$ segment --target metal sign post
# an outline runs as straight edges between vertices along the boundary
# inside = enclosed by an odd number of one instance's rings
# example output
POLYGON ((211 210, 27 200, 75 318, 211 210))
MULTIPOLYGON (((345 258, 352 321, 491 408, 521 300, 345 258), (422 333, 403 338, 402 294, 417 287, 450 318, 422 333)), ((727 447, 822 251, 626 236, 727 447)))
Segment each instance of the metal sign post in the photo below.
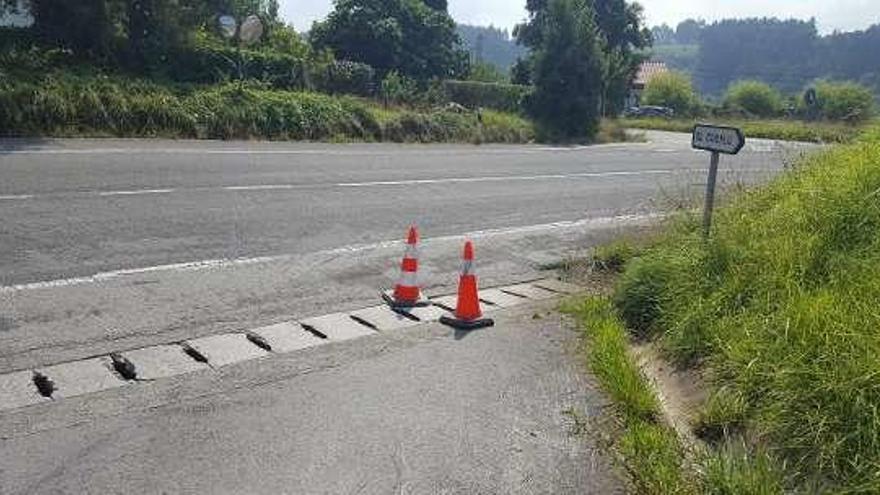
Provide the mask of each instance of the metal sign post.
POLYGON ((692 139, 692 148, 711 152, 711 157, 707 185, 703 223, 703 230, 704 238, 708 238, 711 228, 718 168, 721 153, 735 155, 739 153, 745 144, 745 137, 740 129, 729 127, 698 124, 694 129, 692 139))

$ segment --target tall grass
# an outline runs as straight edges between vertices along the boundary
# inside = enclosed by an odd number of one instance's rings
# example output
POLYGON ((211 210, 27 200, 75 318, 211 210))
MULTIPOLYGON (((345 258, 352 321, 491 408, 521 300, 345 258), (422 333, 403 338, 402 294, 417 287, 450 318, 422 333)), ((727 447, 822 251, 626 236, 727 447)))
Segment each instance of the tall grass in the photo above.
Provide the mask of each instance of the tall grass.
POLYGON ((0 77, 0 136, 76 136, 87 135, 133 137, 152 136, 227 139, 338 140, 415 142, 528 142, 535 136, 531 124, 518 116, 496 112, 485 112, 482 125, 475 114, 442 110, 382 109, 373 101, 347 96, 333 96, 319 93, 273 90, 258 84, 202 86, 166 85, 121 77, 89 76, 60 73, 33 82, 0 77))
MULTIPOLYGON (((825 492, 880 493, 880 132, 878 128, 856 142, 812 157, 768 187, 742 194, 718 213, 712 238, 704 243, 696 218, 680 218, 656 245, 628 264, 615 296, 616 305, 630 328, 644 336, 658 336, 672 357, 683 366, 704 366, 737 409, 735 414, 713 414, 715 427, 744 429, 750 445, 744 455, 753 473, 771 470, 768 458, 785 467, 786 488, 825 492)), ((742 463, 716 462, 713 473, 741 470, 742 463)))
POLYGON ((675 433, 659 420, 659 403, 629 353, 626 330, 608 299, 601 297, 591 297, 581 301, 569 301, 562 310, 575 316, 584 330, 587 342, 586 355, 589 366, 603 388, 612 400, 621 421, 621 430, 615 443, 625 462, 639 493, 658 495, 668 495, 697 493, 683 466, 683 452, 675 433))

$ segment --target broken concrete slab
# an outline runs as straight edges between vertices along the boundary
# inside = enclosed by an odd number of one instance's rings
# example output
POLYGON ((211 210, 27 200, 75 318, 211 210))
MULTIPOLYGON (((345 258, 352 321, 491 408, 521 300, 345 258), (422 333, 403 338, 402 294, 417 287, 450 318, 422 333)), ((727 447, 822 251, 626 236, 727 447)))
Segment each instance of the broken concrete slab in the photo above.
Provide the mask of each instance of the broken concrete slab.
POLYGON ((0 376, 0 410, 10 409, 14 409, 49 401, 49 399, 40 395, 33 381, 33 372, 29 371, 22 371, 0 376))
POLYGON ((134 364, 137 380, 153 380, 204 370, 209 368, 206 364, 197 361, 185 353, 181 346, 172 344, 173 345, 163 345, 135 350, 122 353, 120 354, 134 364))
POLYGON ((544 300, 558 297, 558 293, 545 289, 541 288, 531 284, 520 284, 501 288, 500 289, 501 291, 512 294, 535 300, 544 300))
POLYGON ((507 308, 519 305, 529 301, 526 298, 505 293, 498 289, 489 289, 480 292, 480 299, 485 302, 487 302, 501 308, 507 308))
POLYGON ((37 370, 37 372, 45 376, 54 383, 55 389, 53 397, 67 398, 121 387, 129 383, 118 376, 113 369, 112 360, 108 357, 100 357, 91 359, 60 364, 37 370))
POLYGON ((584 289, 576 285, 561 281, 557 279, 546 279, 532 282, 532 285, 562 294, 575 294, 583 291, 584 289))
POLYGON ((255 359, 266 356, 268 352, 250 341, 245 334, 236 333, 211 336, 188 341, 184 343, 206 358, 209 365, 213 367, 220 367, 244 361, 255 359))
POLYGON ((349 314, 357 319, 368 323, 378 330, 383 331, 389 331, 418 325, 419 321, 413 320, 394 311, 387 306, 383 305, 356 311, 349 314))
POLYGON ((272 352, 281 353, 286 353, 322 344, 327 341, 320 338, 304 329, 300 324, 293 322, 286 322, 278 324, 255 329, 249 332, 264 340, 271 348, 272 352))
POLYGON ((374 330, 362 324, 355 321, 346 313, 336 313, 328 315, 305 319, 299 323, 312 329, 324 335, 331 341, 339 341, 352 339, 374 334, 374 330))

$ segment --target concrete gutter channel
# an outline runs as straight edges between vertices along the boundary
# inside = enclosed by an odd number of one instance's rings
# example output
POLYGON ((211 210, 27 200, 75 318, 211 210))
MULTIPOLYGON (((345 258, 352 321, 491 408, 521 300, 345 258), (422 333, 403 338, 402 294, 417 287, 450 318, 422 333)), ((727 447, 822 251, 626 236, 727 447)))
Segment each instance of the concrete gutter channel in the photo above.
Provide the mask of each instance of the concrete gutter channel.
MULTIPOLYGON (((432 297, 433 306, 417 308, 407 312, 396 312, 383 305, 345 313, 338 313, 280 323, 243 332, 215 335, 179 342, 126 351, 0 375, 0 411, 17 409, 62 399, 96 393, 141 382, 148 382, 196 372, 214 370, 225 366, 279 354, 285 354, 328 343, 352 340, 382 332, 403 329, 437 321, 445 314, 455 310, 456 295, 432 297)), ((531 301, 540 301, 581 291, 579 287, 553 279, 542 279, 514 285, 481 290, 480 294, 488 312, 512 307, 531 301)))

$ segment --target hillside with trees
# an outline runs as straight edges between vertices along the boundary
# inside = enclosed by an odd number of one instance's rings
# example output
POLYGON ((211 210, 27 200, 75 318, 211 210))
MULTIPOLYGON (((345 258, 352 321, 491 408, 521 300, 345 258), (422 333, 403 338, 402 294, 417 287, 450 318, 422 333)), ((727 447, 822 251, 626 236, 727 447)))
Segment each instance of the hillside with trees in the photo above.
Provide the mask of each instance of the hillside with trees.
POLYGON ((456 29, 463 46, 468 52, 472 60, 478 62, 484 62, 494 66, 503 73, 508 73, 517 60, 526 55, 526 49, 517 43, 508 31, 500 28, 459 24, 456 29))
POLYGON ((665 25, 652 27, 652 34, 655 44, 650 56, 666 63, 672 68, 689 73, 694 77, 697 86, 703 94, 717 97, 733 82, 747 78, 762 81, 783 92, 801 91, 816 79, 850 80, 872 88, 880 96, 880 38, 880 25, 871 26, 868 30, 819 36, 815 21, 784 20, 765 18, 726 20, 708 24, 702 21, 685 20, 674 29, 665 25))

